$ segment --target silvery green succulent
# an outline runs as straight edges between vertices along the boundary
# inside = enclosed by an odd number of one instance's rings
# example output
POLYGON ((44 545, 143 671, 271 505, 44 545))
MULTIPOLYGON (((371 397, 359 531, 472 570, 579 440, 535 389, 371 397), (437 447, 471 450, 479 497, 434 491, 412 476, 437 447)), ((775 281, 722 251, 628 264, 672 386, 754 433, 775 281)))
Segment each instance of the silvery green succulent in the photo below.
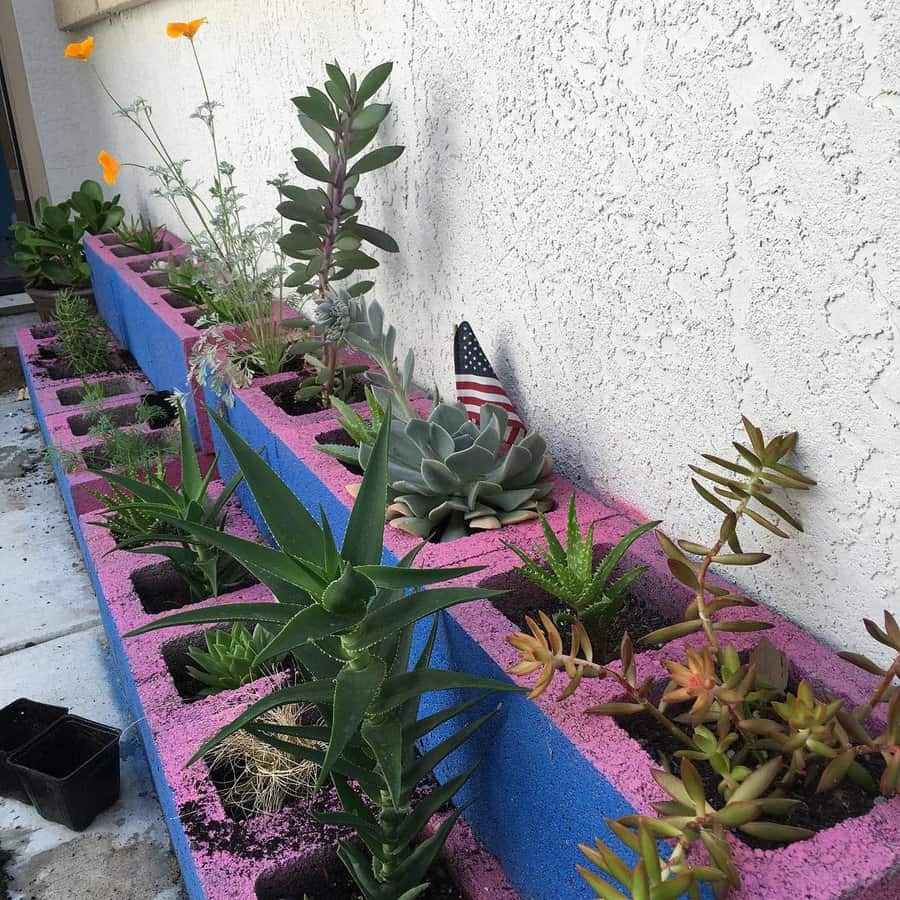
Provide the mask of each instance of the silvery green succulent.
MULTIPOLYGON (((554 508, 550 499, 552 462, 543 439, 535 431, 517 439, 506 453, 502 453, 508 421, 506 410, 491 404, 482 405, 479 423, 470 420, 463 405, 438 402, 425 419, 393 420, 389 457, 389 504, 386 517, 393 527, 414 535, 447 541, 462 537, 474 530, 494 529, 537 518, 540 512, 554 508)), ((373 450, 363 443, 360 448, 360 461, 365 469, 373 450)))
POLYGON ((328 341, 338 342, 342 340, 348 327, 351 323, 353 299, 346 290, 342 289, 335 290, 329 289, 325 296, 317 299, 315 306, 315 316, 317 329, 328 341))

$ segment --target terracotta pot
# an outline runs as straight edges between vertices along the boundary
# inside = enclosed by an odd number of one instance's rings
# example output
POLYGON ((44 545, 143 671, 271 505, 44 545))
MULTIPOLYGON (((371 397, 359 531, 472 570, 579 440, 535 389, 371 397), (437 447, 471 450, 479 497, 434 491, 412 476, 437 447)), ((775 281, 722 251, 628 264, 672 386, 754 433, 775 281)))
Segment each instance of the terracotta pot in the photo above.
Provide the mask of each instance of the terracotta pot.
MULTIPOLYGON (((47 289, 27 288, 27 292, 31 298, 42 322, 48 322, 53 321, 53 315, 55 308, 55 298, 61 289, 47 289)), ((92 309, 96 310, 93 288, 85 288, 71 292, 76 295, 87 298, 92 309)))

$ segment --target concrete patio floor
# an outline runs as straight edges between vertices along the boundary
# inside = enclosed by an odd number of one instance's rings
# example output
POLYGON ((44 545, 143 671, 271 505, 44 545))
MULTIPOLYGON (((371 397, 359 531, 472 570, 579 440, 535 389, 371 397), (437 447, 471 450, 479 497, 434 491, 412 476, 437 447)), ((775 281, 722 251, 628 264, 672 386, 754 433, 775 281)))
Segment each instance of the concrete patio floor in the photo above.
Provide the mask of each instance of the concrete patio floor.
MULTIPOLYGON (((70 707, 71 712, 121 728, 122 790, 120 800, 80 834, 41 819, 30 806, 0 798, 0 897, 16 900, 183 900, 185 893, 142 749, 121 700, 116 676, 101 627, 95 597, 49 466, 42 458, 43 442, 29 404, 14 391, 0 394, 0 672, 0 708, 21 696, 70 707)), ((13 328, 37 320, 33 315, 0 318, 0 346, 14 344, 13 328)))

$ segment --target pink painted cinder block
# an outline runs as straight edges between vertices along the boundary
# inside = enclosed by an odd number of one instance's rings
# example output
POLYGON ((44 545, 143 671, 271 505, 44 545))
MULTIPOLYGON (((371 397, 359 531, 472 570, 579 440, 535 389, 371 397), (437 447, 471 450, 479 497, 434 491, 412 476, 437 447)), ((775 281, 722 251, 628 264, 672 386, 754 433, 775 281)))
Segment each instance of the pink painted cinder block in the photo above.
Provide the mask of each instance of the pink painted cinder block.
MULTIPOLYGON (((360 476, 351 472, 340 462, 319 449, 318 436, 340 427, 333 416, 305 424, 282 438, 289 448, 321 483, 348 509, 352 509, 353 498, 347 489, 348 485, 357 484, 362 480, 360 476)), ((449 566, 471 561, 501 548, 503 540, 527 547, 544 539, 540 521, 534 520, 494 531, 479 532, 451 542, 427 544, 417 557, 417 566, 449 566)), ((560 476, 554 475, 554 487, 551 495, 558 506, 546 515, 548 522, 557 534, 565 530, 569 498, 575 491, 580 522, 588 523, 615 516, 616 511, 577 488, 560 476)), ((385 529, 385 547, 400 559, 421 544, 421 540, 387 525, 385 529)), ((427 412, 429 400, 415 402, 422 412, 427 412)))
MULTIPOLYGON (((56 361, 54 357, 45 354, 57 341, 57 332, 55 323, 40 323, 34 325, 18 327, 15 332, 23 369, 29 389, 32 394, 50 397, 58 391, 88 382, 99 381, 109 382, 118 380, 122 384, 115 384, 118 393, 127 386, 129 381, 137 384, 145 380, 137 369, 126 364, 121 370, 97 373, 81 377, 54 378, 50 371, 56 361)), ((125 347, 113 338, 110 344, 114 353, 125 354, 125 347)), ((62 402, 57 400, 58 405, 63 406, 62 402)), ((47 409, 48 414, 54 410, 47 409)))
MULTIPOLYGON (((44 425, 48 443, 54 450, 57 472, 66 483, 62 488, 69 491, 75 512, 79 516, 89 511, 98 509, 102 504, 93 494, 98 491, 105 492, 106 481, 99 474, 89 471, 84 455, 99 445, 98 440, 86 433, 76 434, 73 428, 81 431, 84 424, 83 412, 77 406, 69 410, 44 417, 44 425)), ((124 412, 133 408, 140 402, 140 393, 113 397, 103 405, 104 411, 115 416, 120 409, 124 412)), ((164 467, 166 482, 174 486, 180 482, 181 474, 180 461, 173 456, 166 460, 164 467)), ((155 437, 174 433, 172 428, 153 430, 146 424, 137 426, 142 432, 155 437)), ((205 473, 213 463, 213 456, 202 453, 199 458, 201 470, 205 473)))
MULTIPOLYGON (((230 817, 203 761, 186 768, 187 761, 203 741, 253 703, 284 682, 285 674, 260 679, 242 688, 189 702, 179 696, 162 654, 165 643, 209 626, 184 626, 125 639, 124 647, 145 719, 153 738, 164 775, 189 843, 195 870, 205 896, 211 900, 256 900, 257 880, 277 870, 309 871, 322 860, 332 858, 336 840, 346 834, 340 829, 321 827, 311 815, 312 805, 334 804, 330 794, 271 813, 242 820, 230 817)), ((80 523, 102 595, 120 634, 155 619, 142 610, 130 576, 159 557, 116 551, 109 533, 83 517, 80 523)), ((464 821, 460 820, 446 846, 445 857, 465 897, 471 900, 487 896, 501 900, 516 900, 517 896, 496 860, 485 852, 464 821)), ((194 608, 237 602, 274 601, 267 589, 259 585, 196 604, 194 608)), ((251 539, 259 539, 251 522, 229 502, 229 532, 251 539)), ((429 824, 429 833, 439 826, 441 815, 429 824)))
MULTIPOLYGON (((743 887, 733 895, 739 900, 846 900, 886 900, 900 896, 900 797, 878 803, 869 813, 837 824, 804 841, 774 851, 753 850, 737 840, 732 841, 743 887)), ((613 681, 586 678, 573 696, 561 702, 556 699, 569 682, 563 673, 557 673, 549 690, 533 701, 605 780, 641 814, 654 815, 652 803, 667 799, 649 773, 660 766, 612 718, 586 715, 585 710, 600 703, 625 699, 613 681)), ((767 621, 772 627, 764 632, 723 634, 722 641, 733 644, 739 652, 751 649, 763 635, 790 657, 793 677, 807 679, 820 694, 829 692, 844 699, 850 709, 862 703, 877 680, 838 657, 836 653, 767 606, 729 609, 729 618, 767 621)), ((691 593, 669 575, 665 556, 650 533, 634 544, 625 559, 625 565, 646 564, 650 570, 635 583, 633 590, 666 617, 678 622, 691 593)), ((457 606, 446 613, 504 670, 515 664, 519 656, 505 639, 519 629, 487 600, 457 606)), ((638 678, 651 677, 662 688, 668 681, 665 659, 682 660, 686 646, 703 644, 702 635, 691 635, 657 649, 636 653, 638 678)), ((517 568, 521 561, 504 548, 470 561, 486 568, 455 583, 476 585, 517 568)), ((632 520, 623 516, 598 521, 595 532, 596 545, 611 546, 635 526, 632 520)), ((576 839, 590 844, 604 813, 597 810, 597 823, 586 822, 576 839)), ((524 687, 536 680, 534 676, 519 681, 524 687)))

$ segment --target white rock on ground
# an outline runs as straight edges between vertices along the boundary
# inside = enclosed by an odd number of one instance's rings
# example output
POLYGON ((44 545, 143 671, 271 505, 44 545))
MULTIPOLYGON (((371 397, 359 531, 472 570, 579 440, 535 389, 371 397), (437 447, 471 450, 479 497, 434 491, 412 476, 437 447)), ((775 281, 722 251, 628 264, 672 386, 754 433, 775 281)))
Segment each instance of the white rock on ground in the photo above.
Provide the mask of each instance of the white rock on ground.
POLYGON ((121 699, 115 671, 99 619, 95 597, 49 466, 41 457, 43 445, 39 431, 22 432, 35 421, 30 404, 13 393, 0 394, 0 636, 0 708, 20 696, 67 706, 75 713, 124 729, 121 747, 123 790, 119 801, 80 835, 40 818, 30 806, 0 798, 0 894, 2 898, 6 870, 8 900, 182 900, 186 896, 141 745, 121 699))

